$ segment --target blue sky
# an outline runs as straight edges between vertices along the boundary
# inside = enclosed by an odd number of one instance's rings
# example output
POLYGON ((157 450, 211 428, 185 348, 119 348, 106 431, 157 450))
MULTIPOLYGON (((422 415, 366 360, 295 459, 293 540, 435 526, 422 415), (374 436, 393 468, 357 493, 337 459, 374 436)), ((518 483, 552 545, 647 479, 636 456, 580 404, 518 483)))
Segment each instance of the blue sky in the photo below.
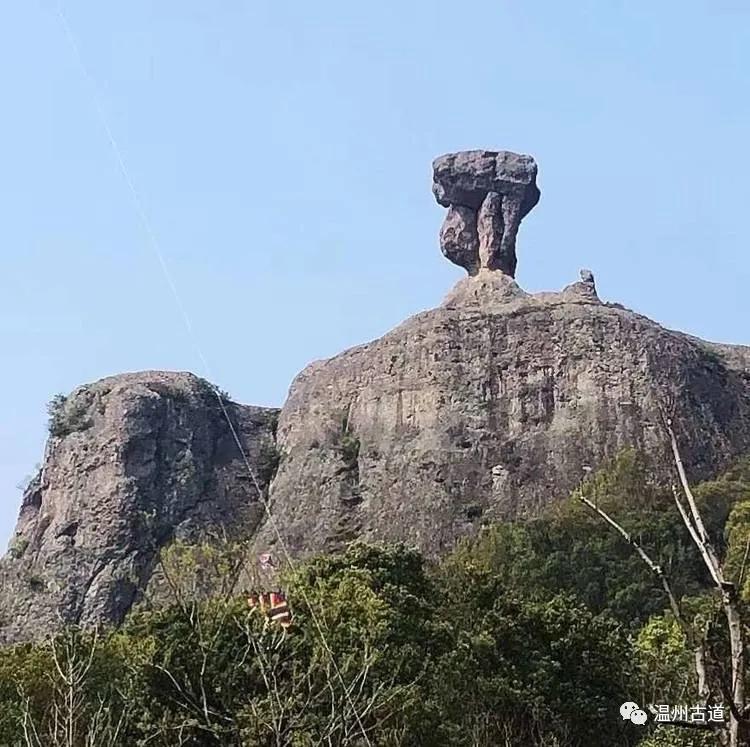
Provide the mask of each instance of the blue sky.
POLYGON ((559 2, 381 0, 377 3, 136 0, 118 4, 63 0, 63 8, 97 93, 79 67, 53 0, 26 0, 0 9, 0 88, 4 97, 0 131, 0 347, 5 363, 0 369, 0 541, 10 536, 21 496, 17 486, 42 458, 46 422, 45 405, 52 395, 112 373, 149 368, 186 369, 205 374, 150 245, 96 111, 100 105, 111 127, 217 384, 243 402, 280 405, 293 376, 307 363, 380 335, 412 313, 436 305, 462 272, 441 258, 436 237, 443 213, 430 194, 430 162, 442 152, 473 147, 505 148, 533 154, 539 162, 542 200, 520 230, 518 280, 529 290, 561 288, 584 266, 594 269, 601 294, 671 326, 714 340, 748 343, 750 268, 748 227, 750 11, 742 0, 559 2))

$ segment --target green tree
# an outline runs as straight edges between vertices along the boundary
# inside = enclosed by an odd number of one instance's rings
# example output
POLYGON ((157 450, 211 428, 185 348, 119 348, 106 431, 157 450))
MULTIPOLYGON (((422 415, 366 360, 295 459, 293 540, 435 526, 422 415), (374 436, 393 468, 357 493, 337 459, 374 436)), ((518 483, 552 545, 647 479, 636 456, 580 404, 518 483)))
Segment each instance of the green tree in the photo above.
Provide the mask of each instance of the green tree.
MULTIPOLYGON (((541 518, 521 523, 496 525, 486 529, 477 539, 464 542, 453 555, 456 563, 474 565, 500 576, 508 587, 526 597, 548 599, 562 591, 574 594, 594 613, 607 612, 635 632, 653 614, 660 614, 666 606, 663 587, 622 538, 603 527, 601 521, 573 496, 550 509, 541 518)), ((623 526, 653 553, 669 576, 677 595, 697 594, 708 587, 709 579, 696 549, 685 532, 669 491, 657 486, 650 480, 643 460, 634 451, 624 451, 585 483, 586 494, 603 509, 615 513, 623 526)), ((710 512, 715 522, 721 525, 724 509, 710 512)))
POLYGON ((615 621, 596 615, 571 596, 556 596, 543 601, 525 599, 509 591, 503 577, 469 566, 462 570, 452 563, 445 581, 447 599, 446 616, 454 635, 453 645, 437 664, 438 670, 431 680, 451 731, 451 744, 503 744, 510 728, 516 743, 533 745, 552 744, 634 744, 638 733, 622 724, 617 710, 622 702, 629 699, 634 682, 627 637, 615 621))

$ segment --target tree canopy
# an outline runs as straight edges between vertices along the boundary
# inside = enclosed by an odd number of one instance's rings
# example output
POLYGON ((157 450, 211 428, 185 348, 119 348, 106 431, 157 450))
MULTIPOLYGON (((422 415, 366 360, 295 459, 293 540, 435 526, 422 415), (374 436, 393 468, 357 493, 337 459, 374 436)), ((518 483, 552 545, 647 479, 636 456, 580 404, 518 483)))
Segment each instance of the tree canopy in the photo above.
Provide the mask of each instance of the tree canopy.
MULTIPOLYGON (((689 702, 691 686, 690 652, 657 581, 621 539, 572 497, 534 521, 490 526, 439 563, 428 562, 414 549, 354 544, 340 554, 314 557, 286 572, 281 581, 294 617, 289 634, 251 609, 232 584, 207 584, 202 561, 229 573, 236 568, 236 548, 225 549, 231 563, 216 562, 223 549, 174 546, 172 553, 179 560, 167 574, 174 592, 170 605, 136 611, 119 630, 85 631, 72 628, 46 641, 0 650, 0 745, 46 746, 189 745, 435 745, 641 745, 645 747, 712 744, 704 733, 668 728, 640 727, 619 718, 621 702, 689 702), (200 584, 183 577, 199 573, 200 584)), ((691 619, 710 625, 713 606, 708 580, 667 492, 650 482, 637 455, 625 452, 583 486, 587 494, 619 519, 662 563, 691 619)), ((739 582, 750 545, 750 468, 744 463, 696 491, 733 577, 739 582)))

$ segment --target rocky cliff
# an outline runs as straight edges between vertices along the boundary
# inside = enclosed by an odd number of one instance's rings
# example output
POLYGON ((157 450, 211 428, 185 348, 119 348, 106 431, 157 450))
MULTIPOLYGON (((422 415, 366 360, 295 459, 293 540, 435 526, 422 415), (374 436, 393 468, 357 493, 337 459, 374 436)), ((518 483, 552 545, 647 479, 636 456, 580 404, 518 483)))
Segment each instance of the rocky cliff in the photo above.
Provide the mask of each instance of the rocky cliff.
POLYGON ((264 512, 260 501, 275 463, 274 435, 277 410, 237 406, 193 374, 147 372, 113 377, 80 388, 54 405, 43 467, 25 491, 18 524, 7 555, 0 563, 1 580, 0 640, 17 640, 54 630, 63 621, 90 624, 121 620, 149 583, 158 549, 176 538, 191 541, 216 533, 230 537, 251 536, 264 512), (234 435, 257 476, 258 486, 252 481, 234 435))
MULTIPOLYGON (((627 446, 649 454, 653 466, 668 478, 670 464, 660 423, 660 406, 676 403, 684 455, 694 477, 707 477, 750 446, 750 348, 716 346, 666 329, 639 314, 599 301, 590 283, 576 283, 560 293, 527 295, 508 276, 481 272, 460 282, 441 307, 415 316, 380 339, 308 367, 295 380, 280 417, 277 437, 282 459, 270 493, 277 527, 294 552, 337 547, 354 538, 405 540, 432 554, 442 552, 486 521, 532 516, 579 484, 585 466, 595 467, 627 446)), ((273 544, 276 532, 268 526, 259 533, 259 545, 273 544)))
POLYGON ((433 163, 433 191, 439 204, 448 209, 439 237, 444 256, 468 272, 439 308, 414 317, 380 339, 308 367, 294 381, 279 421, 278 446, 283 459, 271 491, 275 521, 259 531, 257 546, 272 545, 280 536, 294 552, 336 548, 356 537, 413 542, 428 553, 440 553, 487 521, 532 516, 577 485, 585 467, 594 467, 623 448, 634 447, 649 455, 654 469, 664 474, 668 466, 660 424, 661 408, 676 405, 686 459, 696 477, 705 477, 750 446, 750 348, 713 345, 666 329, 636 313, 599 301, 592 272, 581 270, 581 279, 558 293, 526 294, 514 281, 519 224, 540 200, 533 158, 508 152, 470 151, 440 157, 433 163))
POLYGON ((294 380, 282 412, 233 404, 190 374, 143 373, 114 377, 77 390, 59 406, 42 471, 26 492, 17 530, 3 566, 1 639, 14 640, 52 630, 61 619, 86 623, 120 620, 148 584, 157 550, 177 536, 190 540, 215 530, 251 539, 258 553, 283 544, 294 554, 336 549, 355 538, 408 541, 431 554, 444 552, 460 538, 497 519, 532 516, 577 485, 584 471, 629 446, 647 454, 656 473, 666 475, 669 463, 660 426, 660 407, 675 405, 685 459, 693 478, 707 477, 750 448, 750 348, 712 344, 662 327, 645 317, 599 299, 591 272, 558 293, 527 294, 513 280, 519 223, 539 200, 534 159, 502 152, 472 151, 435 160, 434 193, 448 211, 439 239, 444 254, 468 272, 438 308, 415 316, 380 339, 307 367, 294 380), (265 498, 273 519, 265 518, 265 498))

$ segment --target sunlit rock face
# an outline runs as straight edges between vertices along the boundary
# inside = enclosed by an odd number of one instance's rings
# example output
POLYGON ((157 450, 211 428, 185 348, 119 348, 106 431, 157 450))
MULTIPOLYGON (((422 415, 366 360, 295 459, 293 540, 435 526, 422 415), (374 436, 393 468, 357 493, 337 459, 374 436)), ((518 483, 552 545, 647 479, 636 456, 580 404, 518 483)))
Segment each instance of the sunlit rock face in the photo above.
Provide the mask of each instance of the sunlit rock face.
MULTIPOLYGON (((642 315, 598 300, 590 272, 558 293, 527 294, 505 273, 483 269, 459 282, 439 308, 419 314, 379 339, 308 367, 295 379, 279 420, 278 441, 282 461, 271 488, 272 508, 283 539, 295 554, 337 548, 354 539, 403 541, 439 555, 486 523, 503 519, 532 517, 576 487, 586 466, 595 468, 624 448, 633 447, 646 454, 657 477, 671 480, 671 464, 660 423, 659 404, 673 398, 678 404, 681 442, 693 478, 707 477, 750 448, 750 351, 746 348, 715 345, 665 329, 642 315)), ((276 531, 266 523, 257 540, 258 547, 274 545, 276 531)))
POLYGON ((411 318, 380 339, 309 366, 294 381, 280 417, 277 439, 282 461, 271 488, 274 524, 266 522, 255 541, 259 548, 275 544, 278 534, 295 554, 337 548, 354 539, 404 541, 435 555, 449 550, 459 538, 492 521, 532 517, 576 487, 585 472, 630 446, 648 455, 655 473, 669 480, 669 462, 660 425, 660 406, 667 401, 679 402, 682 445, 695 477, 707 476, 750 447, 750 399, 747 348, 714 345, 669 330, 621 306, 601 302, 590 269, 560 292, 529 294, 515 283, 517 233, 520 222, 539 201, 534 158, 505 151, 474 150, 440 156, 433 163, 433 194, 448 211, 439 236, 442 253, 470 274, 453 288, 441 306, 411 318))
POLYGON ((691 479, 710 477, 750 448, 750 348, 709 343, 668 329, 620 305, 601 302, 591 270, 558 292, 528 293, 514 281, 517 224, 537 202, 536 165, 532 158, 500 151, 471 151, 440 157, 434 163, 433 192, 448 211, 440 236, 442 253, 468 271, 437 308, 413 316, 381 338, 306 367, 293 382, 282 410, 245 406, 227 400, 205 381, 186 373, 148 372, 112 377, 77 389, 63 404, 39 473, 26 490, 10 551, 0 563, 0 643, 45 636, 69 621, 88 625, 119 622, 145 594, 158 602, 157 553, 175 538, 191 542, 217 536, 247 540, 256 553, 303 555, 339 549, 352 540, 403 541, 433 556, 449 551, 458 540, 497 520, 533 517, 577 487, 585 468, 596 468, 626 447, 641 450, 658 480, 671 481, 671 463, 660 424, 660 405, 675 403, 678 435, 691 479))

